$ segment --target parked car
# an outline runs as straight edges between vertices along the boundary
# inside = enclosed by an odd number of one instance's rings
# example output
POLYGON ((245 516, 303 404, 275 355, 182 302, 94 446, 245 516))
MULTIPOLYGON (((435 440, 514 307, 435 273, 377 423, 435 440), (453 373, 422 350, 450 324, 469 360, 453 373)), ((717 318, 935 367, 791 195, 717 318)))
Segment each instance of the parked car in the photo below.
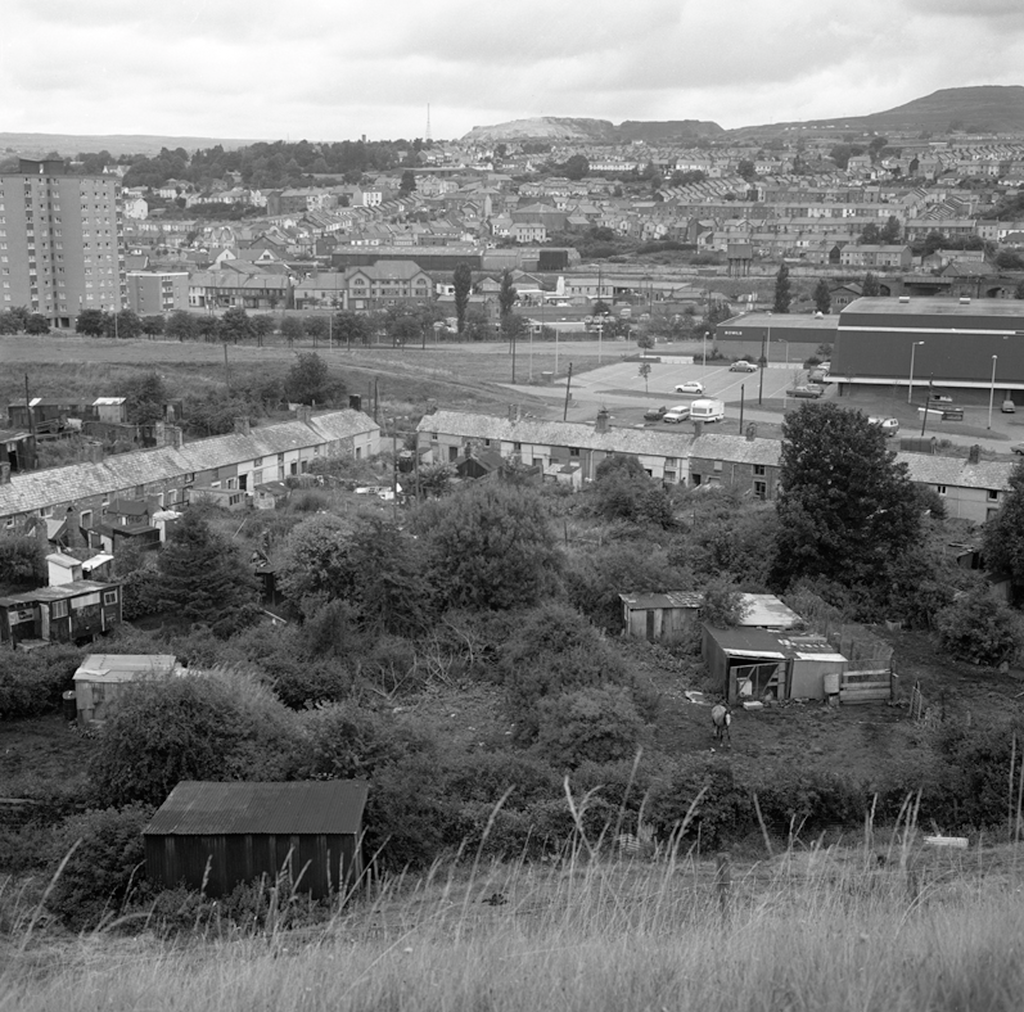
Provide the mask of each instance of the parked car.
POLYGON ((817 384, 822 385, 826 384, 830 381, 829 376, 829 372, 820 367, 816 367, 810 370, 808 377, 808 382, 812 384, 817 384))
POLYGON ((894 436, 898 433, 900 426, 899 420, 893 417, 873 416, 869 416, 869 423, 879 426, 887 436, 894 436))
POLYGON ((704 393, 704 385, 699 381, 688 381, 675 385, 675 391, 681 393, 694 394, 699 396, 704 393))
POLYGON ((643 417, 645 421, 661 421, 669 409, 665 406, 660 407, 654 407, 649 409, 645 412, 643 417))
POLYGON ((1012 399, 1008 398, 1003 400, 1001 407, 1001 413, 1015 413, 1015 403, 1012 399))
POLYGON ((670 423, 677 423, 685 421, 690 417, 690 405, 677 405, 666 412, 662 418, 662 421, 670 423))
POLYGON ((746 360, 738 360, 729 367, 729 371, 734 372, 740 372, 749 373, 757 371, 758 366, 754 363, 746 360))
POLYGON ((1014 454, 1020 455, 1024 456, 1024 443, 1017 443, 1012 446, 1011 449, 1014 454))
POLYGON ((824 388, 816 385, 800 385, 792 388, 786 391, 786 395, 795 398, 820 398, 824 392, 824 388))

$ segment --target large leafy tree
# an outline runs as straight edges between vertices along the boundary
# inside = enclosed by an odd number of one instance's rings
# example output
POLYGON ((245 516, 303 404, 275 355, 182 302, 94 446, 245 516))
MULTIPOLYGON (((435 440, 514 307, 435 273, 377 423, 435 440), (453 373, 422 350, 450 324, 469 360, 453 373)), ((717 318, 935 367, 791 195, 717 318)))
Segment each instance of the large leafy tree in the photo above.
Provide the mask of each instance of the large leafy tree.
POLYGON ((178 309, 171 313, 165 327, 167 337, 181 341, 193 340, 197 335, 196 317, 187 311, 178 309))
POLYGON ((326 362, 314 352, 298 353, 297 359, 285 377, 284 388, 285 395, 290 402, 311 405, 328 405, 343 399, 346 390, 345 385, 341 379, 332 375, 326 362))
POLYGON ((907 475, 906 466, 895 462, 895 455, 888 450, 884 433, 861 413, 840 408, 832 403, 804 404, 784 419, 780 480, 782 488, 777 504, 779 524, 774 580, 783 585, 801 576, 822 577, 850 587, 868 587, 884 579, 891 562, 919 542, 921 510, 918 496, 907 475))
POLYGON ((426 548, 428 570, 444 604, 454 607, 499 610, 534 604, 556 589, 562 566, 562 555, 556 545, 541 498, 531 489, 492 483, 478 483, 459 490, 456 494, 423 504, 414 517, 414 528, 426 548))
POLYGON ((1014 467, 1009 480, 1011 490, 1002 507, 985 525, 983 532, 983 549, 986 567, 991 571, 1009 574, 1016 588, 1024 587, 1024 458, 1014 467))
POLYGON ((472 271, 467 263, 458 263, 455 268, 453 278, 455 307, 456 311, 458 334, 462 334, 465 328, 466 314, 472 287, 472 271))
POLYGON ((155 596, 160 607, 191 622, 202 622, 226 632, 250 619, 257 603, 255 582, 232 542, 211 529, 208 523, 194 510, 188 510, 170 534, 166 544, 157 557, 157 577, 155 596))
POLYGON ((862 295, 865 297, 879 297, 881 293, 878 278, 872 272, 868 272, 862 284, 862 295))
POLYGON ((776 275, 774 294, 773 312, 781 314, 789 314, 792 297, 792 292, 788 265, 782 263, 776 275))
POLYGON ((220 321, 219 327, 221 339, 226 343, 230 341, 235 344, 253 339, 255 334, 251 319, 245 309, 241 307, 235 306, 226 310, 220 321))
POLYGON ((97 309, 84 309, 78 314, 75 327, 76 333, 94 337, 101 337, 105 332, 104 312, 97 309))

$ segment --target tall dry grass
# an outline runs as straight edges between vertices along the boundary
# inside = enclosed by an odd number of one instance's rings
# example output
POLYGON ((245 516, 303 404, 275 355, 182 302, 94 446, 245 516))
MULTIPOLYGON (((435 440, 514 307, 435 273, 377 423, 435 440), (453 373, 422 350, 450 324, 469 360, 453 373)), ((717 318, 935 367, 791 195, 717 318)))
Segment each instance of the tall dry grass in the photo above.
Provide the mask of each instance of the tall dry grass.
POLYGON ((1024 897, 1012 847, 948 851, 922 848, 909 801, 894 832, 881 841, 868 816, 860 846, 789 848, 767 860, 734 867, 675 849, 626 859, 582 837, 559 865, 455 863, 414 880, 401 878, 370 884, 326 925, 290 933, 268 927, 263 935, 173 944, 146 933, 129 938, 104 930, 59 945, 24 929, 0 959, 0 1012, 187 1009, 191 1012, 346 1010, 422 1012, 530 1009, 545 1012, 694 1009, 710 1012, 741 1009, 888 1012, 1020 1009, 1024 983, 1024 897))

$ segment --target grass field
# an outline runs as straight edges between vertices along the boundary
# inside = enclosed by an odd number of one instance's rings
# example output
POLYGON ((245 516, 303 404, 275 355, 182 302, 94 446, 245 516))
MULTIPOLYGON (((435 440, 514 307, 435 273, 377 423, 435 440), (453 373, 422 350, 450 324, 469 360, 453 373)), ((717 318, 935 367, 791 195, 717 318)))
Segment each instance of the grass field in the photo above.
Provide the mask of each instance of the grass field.
POLYGON ((489 866, 378 885, 318 929, 279 931, 269 919, 262 934, 172 943, 145 933, 128 939, 111 930, 65 941, 38 940, 25 921, 0 952, 0 1011, 7 1012, 186 1009, 192 1012, 347 1010, 422 1012, 532 1009, 540 1012, 650 1010, 861 1012, 1000 1012, 1019 1009, 1024 975, 1024 907, 1016 855, 1004 847, 954 851, 926 850, 912 829, 860 847, 795 850, 758 864, 726 866, 681 855, 633 860, 589 857, 583 843, 562 867, 489 866))

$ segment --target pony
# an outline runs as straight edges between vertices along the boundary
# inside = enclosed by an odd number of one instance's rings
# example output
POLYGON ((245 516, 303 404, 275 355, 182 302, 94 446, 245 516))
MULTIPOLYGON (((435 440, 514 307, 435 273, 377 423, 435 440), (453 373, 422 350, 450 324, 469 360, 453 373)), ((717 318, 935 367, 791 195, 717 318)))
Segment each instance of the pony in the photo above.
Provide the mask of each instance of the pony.
POLYGON ((716 704, 711 711, 711 717, 714 727, 714 733, 716 740, 720 742, 724 739, 728 740, 731 746, 731 730, 732 710, 725 704, 716 704))

